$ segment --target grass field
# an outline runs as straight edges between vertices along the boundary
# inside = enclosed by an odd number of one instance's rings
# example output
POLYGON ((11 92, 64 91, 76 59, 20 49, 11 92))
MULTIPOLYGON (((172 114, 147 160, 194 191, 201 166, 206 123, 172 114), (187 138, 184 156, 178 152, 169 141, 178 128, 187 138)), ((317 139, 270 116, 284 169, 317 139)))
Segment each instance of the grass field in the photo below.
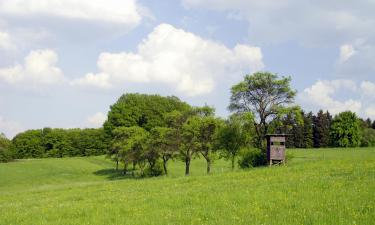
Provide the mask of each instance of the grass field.
POLYGON ((245 171, 241 170, 230 171, 230 163, 219 160, 213 166, 213 175, 205 176, 205 162, 199 158, 192 163, 192 176, 184 177, 184 164, 180 162, 171 162, 169 169, 171 173, 169 177, 138 179, 122 178, 113 173, 113 163, 101 157, 23 160, 0 165, 0 224, 121 224, 360 224, 375 224, 375 149, 361 149, 290 150, 295 157, 285 166, 264 167, 245 171))

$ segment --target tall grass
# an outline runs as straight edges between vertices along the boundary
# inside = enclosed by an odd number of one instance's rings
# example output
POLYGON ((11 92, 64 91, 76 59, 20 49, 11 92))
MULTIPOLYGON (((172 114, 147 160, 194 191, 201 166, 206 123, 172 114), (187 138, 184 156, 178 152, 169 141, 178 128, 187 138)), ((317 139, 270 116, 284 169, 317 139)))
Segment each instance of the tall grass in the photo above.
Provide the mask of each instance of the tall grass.
POLYGON ((230 171, 230 163, 219 160, 213 165, 213 175, 205 176, 205 161, 197 158, 192 165, 192 176, 183 177, 183 162, 174 162, 169 165, 171 173, 169 177, 138 179, 122 179, 113 173, 113 164, 102 157, 27 160, 6 164, 0 164, 0 224, 212 224, 375 224, 375 194, 375 148, 359 149, 290 150, 295 157, 285 166, 266 167, 247 170, 230 171))

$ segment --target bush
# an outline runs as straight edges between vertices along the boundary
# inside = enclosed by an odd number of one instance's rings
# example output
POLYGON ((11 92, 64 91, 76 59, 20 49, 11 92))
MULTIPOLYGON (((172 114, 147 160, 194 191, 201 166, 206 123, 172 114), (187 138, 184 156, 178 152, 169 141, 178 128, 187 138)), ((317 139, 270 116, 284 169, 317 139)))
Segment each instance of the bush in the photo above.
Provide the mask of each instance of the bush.
POLYGON ((164 174, 163 166, 162 162, 158 161, 157 161, 153 168, 151 169, 149 165, 147 167, 145 170, 145 175, 148 176, 160 176, 164 174))
POLYGON ((267 163, 266 156, 265 152, 261 151, 260 149, 250 148, 246 148, 241 150, 238 163, 241 169, 242 168, 250 168, 254 167, 261 166, 265 165, 267 163))

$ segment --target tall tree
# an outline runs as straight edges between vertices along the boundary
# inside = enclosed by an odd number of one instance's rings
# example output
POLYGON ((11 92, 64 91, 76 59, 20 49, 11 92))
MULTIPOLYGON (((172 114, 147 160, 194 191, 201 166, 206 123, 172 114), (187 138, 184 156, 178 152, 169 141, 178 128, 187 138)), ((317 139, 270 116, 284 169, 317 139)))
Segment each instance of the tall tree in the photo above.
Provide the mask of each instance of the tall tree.
POLYGON ((348 111, 339 114, 335 116, 332 122, 330 132, 331 140, 334 146, 341 147, 354 147, 359 146, 360 142, 360 123, 358 118, 355 113, 348 111))
POLYGON ((156 127, 152 129, 151 128, 150 135, 148 142, 149 148, 152 153, 150 156, 154 155, 155 157, 153 158, 158 158, 160 157, 163 161, 163 167, 165 175, 169 175, 168 174, 167 164, 170 159, 172 159, 177 156, 178 152, 178 148, 177 135, 176 129, 172 128, 162 127, 156 127))
POLYGON ((251 139, 252 128, 252 124, 249 124, 249 121, 252 121, 252 116, 251 112, 246 114, 239 115, 235 114, 233 115, 227 120, 226 119, 224 126, 222 126, 218 132, 216 146, 220 151, 222 156, 226 159, 229 159, 231 162, 232 171, 234 169, 235 161, 237 156, 242 148, 250 145, 251 139), (251 118, 245 118, 249 116, 251 118))
POLYGON ((328 147, 330 144, 330 129, 332 118, 332 117, 328 111, 324 113, 321 109, 317 114, 316 116, 313 116, 313 137, 314 147, 318 148, 323 147, 328 147))
POLYGON ((215 148, 214 147, 217 137, 218 132, 219 130, 222 125, 222 121, 219 119, 212 116, 206 116, 199 118, 199 122, 198 127, 199 125, 198 141, 200 145, 200 150, 199 150, 201 154, 205 159, 207 163, 207 173, 209 174, 211 171, 211 165, 214 158, 214 156, 213 158, 215 148))
POLYGON ((177 110, 180 111, 189 108, 188 104, 173 96, 169 97, 164 97, 157 95, 152 95, 133 93, 135 94, 125 94, 120 97, 115 104, 110 107, 110 111, 108 113, 108 118, 104 125, 106 132, 110 135, 112 135, 112 131, 118 127, 124 126, 125 127, 138 126, 143 128, 149 131, 154 127, 161 127, 166 126, 164 118, 164 114, 177 110))
POLYGON ((308 114, 304 113, 303 116, 304 120, 303 127, 303 133, 304 137, 303 140, 304 140, 301 146, 303 148, 309 148, 313 147, 313 113, 311 112, 307 113, 308 114))
POLYGON ((291 77, 283 77, 279 79, 277 75, 269 72, 258 72, 251 75, 246 75, 243 81, 233 86, 231 90, 230 106, 229 107, 230 111, 239 113, 248 112, 254 113, 255 117, 254 124, 257 138, 256 141, 256 146, 260 148, 264 149, 264 143, 265 137, 268 132, 269 124, 280 114, 287 111, 289 105, 294 102, 294 98, 297 92, 290 87, 291 77))
POLYGON ((190 166, 192 158, 197 154, 200 149, 199 136, 199 125, 200 121, 198 117, 194 116, 187 119, 185 123, 182 125, 181 132, 181 140, 179 148, 180 152, 180 156, 181 158, 185 163, 185 174, 186 176, 190 175, 190 166))
POLYGON ((141 171, 141 175, 144 176, 144 169, 146 160, 145 153, 145 149, 147 148, 146 143, 148 135, 148 132, 142 128, 137 126, 133 126, 131 127, 120 127, 116 128, 113 132, 114 136, 112 143, 112 148, 116 148, 118 152, 119 157, 123 163, 124 167, 123 172, 125 175, 127 172, 127 167, 131 162, 133 165, 133 169, 137 163, 141 171))

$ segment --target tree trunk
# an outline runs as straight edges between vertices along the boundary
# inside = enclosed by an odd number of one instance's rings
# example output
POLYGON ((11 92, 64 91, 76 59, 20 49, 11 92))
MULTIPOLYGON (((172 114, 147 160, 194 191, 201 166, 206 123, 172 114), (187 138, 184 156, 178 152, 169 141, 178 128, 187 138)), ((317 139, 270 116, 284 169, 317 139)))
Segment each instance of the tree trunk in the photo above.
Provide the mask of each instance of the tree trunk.
POLYGON ((165 175, 168 175, 167 166, 167 162, 168 160, 163 157, 163 167, 165 175))
POLYGON ((137 163, 133 162, 132 171, 132 176, 134 177, 135 174, 134 173, 136 164, 137 163))
POLYGON ((127 171, 127 165, 124 161, 123 175, 126 175, 127 171))
POLYGON ((211 168, 211 160, 208 158, 206 158, 207 164, 207 174, 210 174, 211 168))
POLYGON ((116 171, 118 171, 119 163, 118 157, 116 160, 116 171))
POLYGON ((235 156, 236 155, 232 155, 231 163, 232 169, 233 170, 234 170, 235 156))
POLYGON ((185 174, 187 177, 190 173, 190 161, 191 159, 190 158, 186 158, 185 161, 186 166, 185 169, 185 174))

